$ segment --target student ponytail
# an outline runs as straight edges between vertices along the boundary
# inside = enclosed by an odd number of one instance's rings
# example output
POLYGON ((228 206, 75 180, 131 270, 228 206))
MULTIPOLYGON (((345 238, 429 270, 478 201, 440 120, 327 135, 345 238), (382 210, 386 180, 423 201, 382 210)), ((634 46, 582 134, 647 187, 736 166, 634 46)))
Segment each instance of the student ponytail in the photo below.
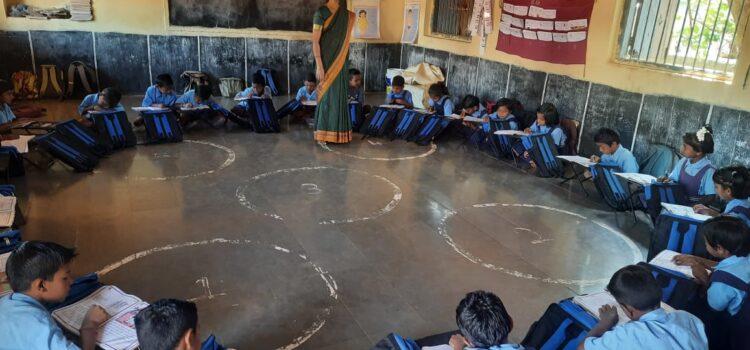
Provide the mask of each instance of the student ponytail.
POLYGON ((683 143, 691 146, 696 152, 705 154, 709 154, 714 152, 714 148, 713 131, 710 125, 707 124, 694 133, 686 133, 683 137, 683 143))

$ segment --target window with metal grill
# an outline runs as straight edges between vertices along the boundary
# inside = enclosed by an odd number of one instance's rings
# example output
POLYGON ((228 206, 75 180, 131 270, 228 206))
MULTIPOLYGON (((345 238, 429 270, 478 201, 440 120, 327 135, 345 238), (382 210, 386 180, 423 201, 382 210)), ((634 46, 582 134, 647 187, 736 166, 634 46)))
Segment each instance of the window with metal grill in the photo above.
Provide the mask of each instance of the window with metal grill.
POLYGON ((750 0, 627 0, 622 21, 622 31, 618 56, 620 60, 655 66, 663 69, 715 80, 731 80, 734 76, 740 45, 750 14, 750 0))
POLYGON ((442 36, 450 38, 464 39, 470 39, 470 35, 468 29, 470 20, 474 5, 474 0, 432 0, 433 4, 432 11, 431 30, 431 34, 437 36, 442 36))

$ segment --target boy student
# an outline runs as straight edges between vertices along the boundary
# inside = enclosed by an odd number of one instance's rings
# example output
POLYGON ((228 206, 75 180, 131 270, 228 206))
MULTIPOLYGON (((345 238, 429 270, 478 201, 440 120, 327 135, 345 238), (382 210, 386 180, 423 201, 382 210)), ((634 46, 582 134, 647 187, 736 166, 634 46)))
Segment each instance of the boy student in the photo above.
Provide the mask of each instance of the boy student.
POLYGON ((11 106, 14 99, 14 88, 12 84, 4 80, 0 80, 0 131, 6 131, 11 129, 11 123, 17 118, 12 111, 11 106))
POLYGON ((120 112, 125 111, 124 107, 120 103, 122 95, 119 90, 109 87, 104 89, 99 93, 95 93, 88 95, 84 98, 79 106, 78 111, 81 116, 87 116, 89 112, 94 111, 110 110, 120 112))
MULTIPOLYGON (((747 168, 740 166, 727 167, 722 168, 715 172, 712 178, 715 187, 715 191, 722 201, 728 202, 723 212, 726 215, 735 216, 743 220, 748 227, 750 227, 750 172, 747 168)), ((694 207, 695 212, 706 215, 713 216, 718 216, 722 214, 714 210, 709 208, 702 204, 699 204, 694 207)))
POLYGON ((198 317, 196 305, 190 302, 172 299, 163 299, 155 302, 140 311, 134 318, 140 350, 194 350, 201 349, 201 343, 198 334, 198 317))
POLYGON ((668 313, 660 307, 662 290, 658 282, 647 268, 631 265, 622 268, 613 274, 607 288, 620 306, 606 305, 599 309, 599 321, 596 325, 578 345, 577 350, 617 349, 628 350, 660 350, 664 349, 681 350, 707 350, 708 346, 703 323, 696 317, 684 311, 676 311, 668 313), (617 306, 632 320, 627 323, 617 326, 618 320, 617 306))
MULTIPOLYGON (((0 299, 0 349, 80 349, 76 345, 69 341, 55 322, 44 304, 58 303, 64 301, 69 292, 72 280, 70 265, 76 254, 74 249, 64 247, 52 242, 28 241, 18 246, 11 254, 6 264, 6 271, 13 293, 0 299)), ((81 348, 95 350, 98 328, 109 317, 100 306, 92 306, 84 316, 80 332, 81 348)))
POLYGON ((385 104, 391 104, 400 105, 410 109, 413 108, 413 100, 412 95, 410 91, 404 89, 405 84, 405 80, 402 76, 398 75, 393 78, 391 82, 391 91, 386 97, 385 104))
POLYGON ((710 308, 720 313, 715 317, 707 321, 707 331, 710 345, 712 349, 733 350, 747 349, 750 344, 750 333, 747 328, 750 323, 750 256, 750 231, 740 218, 728 216, 720 216, 706 221, 699 230, 704 237, 707 250, 710 255, 721 260, 718 264, 714 261, 689 255, 679 255, 674 258, 675 263, 679 265, 691 265, 694 276, 699 283, 708 287, 706 295, 710 308), (709 276, 708 268, 714 270, 709 276))
POLYGON ((304 84, 304 86, 300 87, 295 98, 298 102, 313 101, 317 101, 317 89, 316 91, 317 84, 317 80, 315 74, 309 73, 306 77, 304 84))
POLYGON ((159 74, 155 80, 155 84, 151 86, 147 89, 142 103, 142 107, 158 107, 160 108, 171 107, 177 102, 177 97, 174 91, 174 85, 172 77, 168 74, 159 74))
POLYGON ((681 148, 681 154, 685 157, 678 162, 669 176, 658 178, 662 182, 675 182, 683 185, 691 202, 696 203, 701 202, 701 197, 715 195, 715 190, 714 185, 712 180, 715 170, 710 160, 706 158, 707 154, 713 153, 714 149, 714 143, 711 126, 706 125, 698 131, 694 133, 686 133, 683 137, 683 144, 681 148))
POLYGON ((633 173, 639 173, 639 166, 635 158, 631 152, 620 144, 620 137, 618 133, 611 129, 605 128, 600 128, 594 136, 594 140, 602 155, 601 157, 594 155, 591 156, 591 161, 595 163, 601 163, 618 166, 618 172, 633 173))
POLYGON ((215 119, 221 116, 227 117, 229 111, 217 103, 211 100, 212 88, 208 85, 198 85, 195 90, 191 90, 182 95, 176 102, 176 104, 183 108, 195 108, 205 106, 209 109, 201 109, 181 112, 179 120, 182 126, 186 126, 192 122, 198 117, 207 117, 210 119, 215 119))
MULTIPOLYGON (((252 82, 251 86, 240 92, 234 98, 241 98, 246 97, 255 98, 272 99, 272 93, 270 87, 267 87, 265 78, 259 73, 254 73, 252 78, 252 82)), ((247 108, 249 103, 246 101, 242 101, 238 104, 247 108)))
POLYGON ((355 68, 351 68, 349 71, 350 76, 348 94, 348 102, 355 102, 359 103, 362 107, 362 111, 365 116, 369 114, 372 108, 368 105, 364 105, 364 93, 362 88, 362 84, 363 80, 361 71, 355 68))

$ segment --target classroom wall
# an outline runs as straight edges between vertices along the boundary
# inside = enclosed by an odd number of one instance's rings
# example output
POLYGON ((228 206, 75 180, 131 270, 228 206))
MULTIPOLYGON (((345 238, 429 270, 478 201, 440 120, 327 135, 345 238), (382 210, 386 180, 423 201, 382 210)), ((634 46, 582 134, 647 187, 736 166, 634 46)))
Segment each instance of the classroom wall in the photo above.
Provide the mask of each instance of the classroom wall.
MULTIPOLYGON (((742 86, 750 61, 750 49, 741 51, 734 83, 712 82, 651 69, 618 63, 614 59, 619 33, 620 18, 624 0, 596 0, 590 25, 586 65, 561 65, 529 60, 495 50, 498 34, 498 19, 502 1, 493 1, 494 31, 488 38, 488 46, 484 55, 480 55, 479 38, 466 42, 427 36, 428 0, 417 0, 422 6, 420 25, 421 31, 416 45, 402 45, 402 68, 423 62, 434 64, 442 68, 446 74, 446 83, 453 94, 460 95, 474 93, 484 100, 495 100, 503 96, 517 97, 528 109, 535 109, 542 101, 553 102, 565 116, 578 120, 581 124, 581 142, 579 151, 586 156, 598 152, 592 138, 597 129, 605 126, 617 129, 621 135, 625 146, 632 149, 639 159, 645 158, 653 144, 665 144, 679 150, 682 134, 697 130, 703 123, 710 122, 715 129, 716 151, 711 157, 718 166, 734 163, 750 165, 750 91, 742 86)), ((744 35, 743 48, 750 48, 750 35, 744 35)))

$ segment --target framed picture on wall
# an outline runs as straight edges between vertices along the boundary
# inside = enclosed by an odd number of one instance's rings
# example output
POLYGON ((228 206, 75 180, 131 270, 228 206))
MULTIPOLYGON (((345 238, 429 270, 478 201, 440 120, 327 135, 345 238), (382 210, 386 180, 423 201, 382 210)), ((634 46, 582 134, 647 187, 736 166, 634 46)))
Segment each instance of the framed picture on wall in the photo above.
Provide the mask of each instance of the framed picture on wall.
POLYGON ((352 9, 355 15, 355 22, 353 30, 353 35, 355 38, 366 39, 380 39, 380 0, 353 0, 352 9))
POLYGON ((409 3, 405 5, 404 16, 404 26, 402 34, 401 43, 408 43, 412 44, 416 42, 418 34, 420 7, 419 3, 409 3))

